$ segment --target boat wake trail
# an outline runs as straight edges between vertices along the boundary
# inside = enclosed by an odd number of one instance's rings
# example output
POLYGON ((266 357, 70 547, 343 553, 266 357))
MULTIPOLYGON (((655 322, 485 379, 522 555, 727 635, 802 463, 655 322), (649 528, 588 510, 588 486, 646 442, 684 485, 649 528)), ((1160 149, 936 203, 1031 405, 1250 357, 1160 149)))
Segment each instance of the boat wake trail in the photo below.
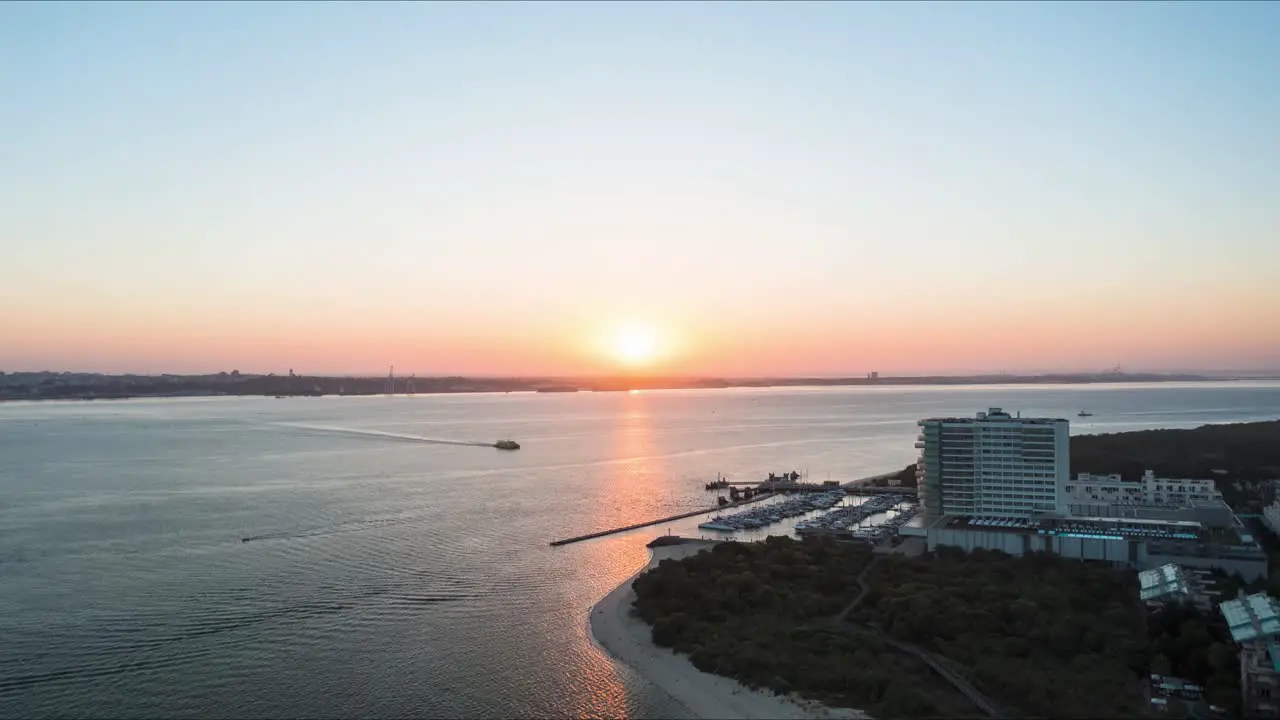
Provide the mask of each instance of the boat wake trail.
POLYGON ((341 435, 420 443, 480 447, 494 447, 494 442, 452 440, 448 439, 429 438, 420 436, 379 431, 306 424, 288 423, 268 423, 274 426, 300 429, 341 435))

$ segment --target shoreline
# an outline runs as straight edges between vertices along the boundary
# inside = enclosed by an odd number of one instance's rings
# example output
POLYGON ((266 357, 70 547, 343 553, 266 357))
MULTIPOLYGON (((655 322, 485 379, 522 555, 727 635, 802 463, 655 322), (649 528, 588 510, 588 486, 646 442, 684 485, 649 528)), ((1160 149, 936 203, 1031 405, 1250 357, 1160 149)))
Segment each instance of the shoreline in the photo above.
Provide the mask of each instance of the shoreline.
POLYGON ((821 720, 867 718, 867 714, 851 709, 826 707, 814 701, 788 696, 777 696, 768 691, 752 690, 733 679, 699 671, 685 656, 652 644, 649 624, 629 613, 636 597, 632 585, 636 578, 666 558, 679 559, 707 549, 719 542, 690 539, 681 544, 649 548, 650 562, 608 593, 591 608, 588 631, 591 640, 616 660, 630 667, 685 707, 694 717, 710 720, 741 718, 745 720, 821 720))
MULTIPOLYGON (((1280 376, 1220 376, 1136 374, 1132 376, 1062 375, 1035 376, 935 376, 866 378, 795 378, 682 381, 678 379, 638 380, 630 382, 594 384, 588 381, 572 390, 546 390, 533 383, 518 378, 459 378, 456 384, 427 384, 432 381, 456 379, 452 378, 417 378, 423 386, 411 393, 400 390, 395 395, 504 394, 512 393, 561 394, 566 392, 611 393, 634 391, 673 391, 739 389, 820 389, 838 387, 871 388, 938 388, 992 386, 1097 386, 1130 384, 1149 385, 1195 383, 1276 382, 1280 376)), ((301 392, 294 386, 262 386, 265 376, 246 376, 247 380, 229 387, 224 383, 208 384, 197 381, 180 390, 151 392, 119 388, 93 389, 100 385, 79 385, 50 394, 36 395, 6 389, 0 392, 0 402, 90 401, 160 398, 254 397, 381 397, 386 395, 383 378, 320 376, 299 378, 315 384, 315 389, 301 392), (348 383, 357 385, 344 390, 342 386, 348 383)), ((198 376, 175 376, 182 380, 198 376)))

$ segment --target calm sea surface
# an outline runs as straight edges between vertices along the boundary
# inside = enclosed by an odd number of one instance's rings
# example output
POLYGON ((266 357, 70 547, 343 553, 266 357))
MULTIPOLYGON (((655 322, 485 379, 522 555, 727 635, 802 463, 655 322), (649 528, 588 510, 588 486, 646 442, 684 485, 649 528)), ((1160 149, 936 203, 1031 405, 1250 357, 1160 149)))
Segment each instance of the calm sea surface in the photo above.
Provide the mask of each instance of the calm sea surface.
MULTIPOLYGON (((559 548, 546 545, 555 539, 710 506, 715 499, 701 484, 718 471, 746 480, 797 468, 816 480, 848 480, 902 467, 914 459, 915 420, 934 414, 971 414, 989 406, 1071 418, 1075 434, 1280 418, 1280 383, 1232 383, 1140 386, 790 389, 292 399, 200 399, 0 404, 0 717, 542 717, 609 716, 687 717, 687 711, 592 644, 586 622, 591 605, 648 560, 644 544, 667 525, 559 548), (519 452, 430 441, 494 441, 509 436, 523 443, 519 452), (1081 408, 1096 414, 1076 423, 1081 408)), ((672 532, 697 534, 697 518, 670 524, 672 532)))

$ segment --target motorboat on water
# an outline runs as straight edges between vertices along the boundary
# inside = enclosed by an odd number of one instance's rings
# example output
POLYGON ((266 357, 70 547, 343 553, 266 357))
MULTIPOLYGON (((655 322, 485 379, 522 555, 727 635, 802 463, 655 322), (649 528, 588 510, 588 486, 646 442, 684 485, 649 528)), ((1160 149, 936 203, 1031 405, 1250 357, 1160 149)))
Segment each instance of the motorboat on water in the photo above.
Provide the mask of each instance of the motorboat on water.
POLYGON ((712 530, 730 532, 734 531, 736 528, 724 523, 717 518, 707 522, 702 523, 697 526, 700 529, 712 530))
POLYGON ((520 449, 520 445, 513 440, 501 440, 494 444, 494 447, 501 450, 516 450, 520 449))

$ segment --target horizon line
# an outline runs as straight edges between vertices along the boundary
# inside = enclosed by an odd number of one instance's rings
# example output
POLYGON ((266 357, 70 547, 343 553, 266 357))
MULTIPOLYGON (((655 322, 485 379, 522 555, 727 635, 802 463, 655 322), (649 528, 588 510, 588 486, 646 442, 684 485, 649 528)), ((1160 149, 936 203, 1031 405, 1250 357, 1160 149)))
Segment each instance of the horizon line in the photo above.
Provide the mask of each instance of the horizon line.
MULTIPOLYGON (((1077 376, 1137 376, 1144 375, 1244 377, 1262 375, 1280 375, 1280 368, 1260 368, 1246 370, 1208 369, 1054 370, 1020 370, 923 372, 898 374, 882 371, 762 374, 744 375, 705 373, 655 373, 631 372, 560 374, 548 373, 479 373, 449 372, 423 373, 414 371, 394 374, 396 378, 453 378, 551 380, 634 379, 671 379, 745 381, 813 379, 818 380, 854 379, 966 378, 1077 376)), ((268 376, 287 377, 289 373, 224 370, 197 372, 160 372, 40 369, 36 370, 0 370, 0 376, 24 374, 57 374, 155 377, 162 376, 185 377, 216 376, 225 373, 239 372, 243 376, 268 376)), ((386 378, 386 373, 365 371, 349 372, 295 373, 298 377, 315 377, 386 378)))

